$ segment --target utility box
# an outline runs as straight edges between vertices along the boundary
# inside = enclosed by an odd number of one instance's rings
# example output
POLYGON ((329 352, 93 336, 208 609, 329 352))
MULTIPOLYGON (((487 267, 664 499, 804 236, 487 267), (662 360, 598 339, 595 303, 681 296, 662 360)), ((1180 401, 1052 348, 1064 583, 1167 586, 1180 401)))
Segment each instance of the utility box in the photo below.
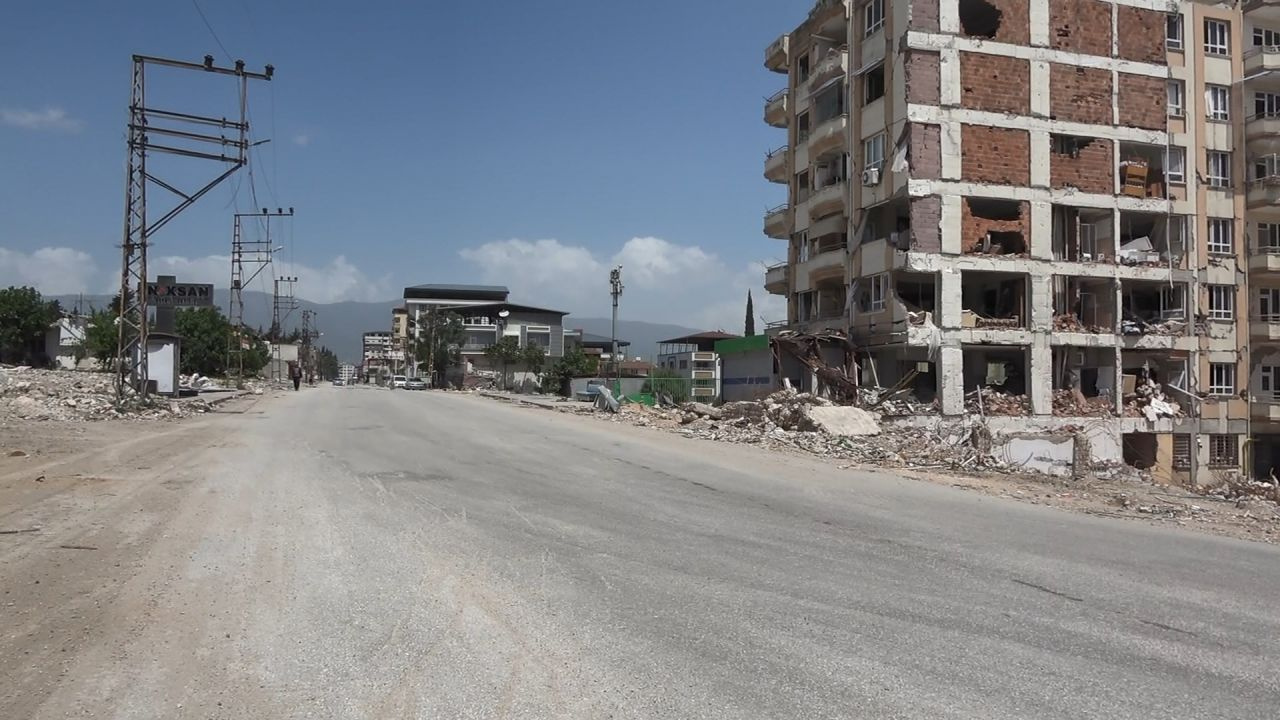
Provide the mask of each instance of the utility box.
POLYGON ((177 396, 179 392, 180 342, 179 336, 170 333, 150 332, 147 339, 147 364, 148 380, 154 384, 154 390, 157 394, 177 396))

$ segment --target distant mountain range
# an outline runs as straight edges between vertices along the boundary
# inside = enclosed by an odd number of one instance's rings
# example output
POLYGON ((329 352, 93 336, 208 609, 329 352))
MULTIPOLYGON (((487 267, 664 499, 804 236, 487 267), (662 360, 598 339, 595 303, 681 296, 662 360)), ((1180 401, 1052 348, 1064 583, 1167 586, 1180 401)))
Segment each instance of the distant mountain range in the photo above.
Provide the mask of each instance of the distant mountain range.
MULTIPOLYGON (((390 330, 392 309, 401 305, 400 300, 371 303, 347 302, 321 304, 299 299, 295 310, 282 323, 286 332, 300 326, 302 309, 316 312, 316 325, 323 334, 318 343, 332 349, 342 362, 358 362, 361 356, 361 336, 365 331, 390 330)), ((671 324, 652 323, 633 320, 620 320, 618 324, 618 338, 632 343, 626 351, 629 356, 650 359, 656 354, 659 341, 699 331, 698 329, 671 324)), ((272 317, 272 299, 270 295, 256 291, 245 291, 244 296, 246 325, 266 329, 270 326, 272 317)), ((565 318, 565 329, 579 329, 591 334, 610 336, 610 318, 582 318, 570 315, 565 318)), ((78 307, 87 312, 91 308, 104 309, 112 299, 109 295, 53 296, 68 310, 78 307)), ((214 302, 226 313, 229 301, 228 290, 216 289, 214 302)))

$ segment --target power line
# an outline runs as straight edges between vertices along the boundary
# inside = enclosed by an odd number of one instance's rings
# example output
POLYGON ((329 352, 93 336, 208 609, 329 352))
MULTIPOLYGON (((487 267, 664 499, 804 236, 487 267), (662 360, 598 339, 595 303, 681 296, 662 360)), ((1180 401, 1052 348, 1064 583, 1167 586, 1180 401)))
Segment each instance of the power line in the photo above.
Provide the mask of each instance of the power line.
POLYGON ((192 5, 196 10, 203 23, 215 41, 226 57, 229 62, 233 62, 231 55, 223 44, 206 17, 196 0, 192 0, 192 5))

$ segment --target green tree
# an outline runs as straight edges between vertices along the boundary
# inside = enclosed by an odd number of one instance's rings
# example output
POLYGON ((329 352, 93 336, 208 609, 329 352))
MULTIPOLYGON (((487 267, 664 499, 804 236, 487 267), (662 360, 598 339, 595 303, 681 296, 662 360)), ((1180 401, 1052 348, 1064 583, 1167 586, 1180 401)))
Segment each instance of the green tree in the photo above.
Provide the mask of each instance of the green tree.
POLYGON ((187 374, 198 373, 202 375, 223 375, 226 370, 227 348, 232 336, 232 326, 217 307, 201 307, 180 310, 177 314, 175 328, 181 339, 181 354, 180 371, 187 374))
POLYGON ((43 350, 43 339, 49 328, 59 318, 60 308, 57 301, 45 301, 36 289, 29 287, 11 287, 0 291, 0 357, 10 362, 27 360, 43 350))
POLYGON ((435 378, 442 378, 447 374, 449 369, 461 364, 461 348, 465 343, 467 338, 464 324, 460 315, 451 311, 442 311, 432 308, 419 321, 417 332, 417 343, 414 354, 421 367, 425 367, 435 378))
POLYGON ((560 394, 567 394, 568 383, 574 378, 589 376, 594 372, 594 364, 583 352, 580 346, 574 346, 552 364, 551 368, 542 376, 542 388, 544 392, 560 394))
POLYGON ((525 368, 526 372, 536 375, 540 375, 543 371, 546 361, 546 349, 540 345, 529 344, 523 350, 521 356, 521 361, 525 368))
POLYGON ((259 336, 250 339, 248 348, 243 354, 243 365, 246 376, 259 374, 270 362, 271 357, 268 343, 259 336))
POLYGON ((747 338, 755 335, 755 325, 752 295, 749 289, 746 304, 746 312, 744 334, 747 338))
POLYGON ((335 353, 322 345, 317 352, 316 360, 317 366, 317 371, 320 378, 324 380, 330 380, 337 377, 338 373, 338 359, 335 353))
POLYGON ((117 356, 118 340, 117 312, 112 310, 96 310, 91 313, 88 325, 86 329, 85 349, 98 363, 100 369, 105 370, 109 369, 113 359, 117 356))
POLYGON ((508 388, 508 368, 512 363, 519 363, 522 353, 518 338, 514 336, 505 336, 485 349, 484 354, 492 366, 501 368, 501 387, 508 388))

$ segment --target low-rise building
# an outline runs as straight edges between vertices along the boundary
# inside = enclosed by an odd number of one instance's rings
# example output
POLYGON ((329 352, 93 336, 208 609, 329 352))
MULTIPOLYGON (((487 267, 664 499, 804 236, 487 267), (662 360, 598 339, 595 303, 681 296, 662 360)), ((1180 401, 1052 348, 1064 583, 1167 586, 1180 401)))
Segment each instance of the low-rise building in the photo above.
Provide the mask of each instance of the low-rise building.
POLYGON ((688 381, 690 397, 702 401, 714 400, 720 396, 721 390, 719 357, 715 350, 716 341, 740 337, 735 335, 718 331, 709 331, 660 341, 656 366, 688 381))

